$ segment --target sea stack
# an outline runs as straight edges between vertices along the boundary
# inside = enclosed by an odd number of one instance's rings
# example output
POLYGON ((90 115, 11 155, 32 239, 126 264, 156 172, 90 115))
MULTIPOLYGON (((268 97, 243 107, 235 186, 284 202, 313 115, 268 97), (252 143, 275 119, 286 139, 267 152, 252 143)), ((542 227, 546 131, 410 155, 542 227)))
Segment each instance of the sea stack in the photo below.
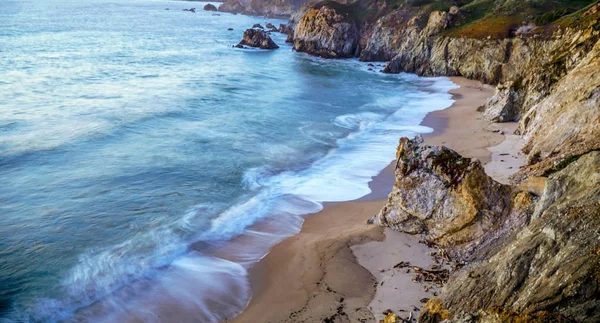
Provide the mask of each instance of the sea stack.
POLYGON ((263 30, 256 28, 252 28, 248 29, 244 32, 243 38, 240 42, 236 47, 240 48, 244 48, 245 46, 263 49, 275 49, 280 48, 271 38, 268 33, 263 30))

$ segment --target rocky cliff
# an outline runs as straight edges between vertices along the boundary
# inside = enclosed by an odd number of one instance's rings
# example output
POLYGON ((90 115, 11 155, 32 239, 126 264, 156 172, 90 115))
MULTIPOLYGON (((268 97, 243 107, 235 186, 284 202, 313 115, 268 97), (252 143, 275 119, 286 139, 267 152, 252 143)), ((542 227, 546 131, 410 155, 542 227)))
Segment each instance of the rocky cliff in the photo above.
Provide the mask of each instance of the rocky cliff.
POLYGON ((336 10, 334 4, 327 5, 320 3, 306 10, 303 15, 297 23, 294 30, 293 37, 294 49, 314 55, 320 56, 326 58, 334 58, 353 57, 357 49, 358 36, 358 29, 356 23, 349 13, 336 10))
POLYGON ((425 146, 420 139, 401 139, 397 154, 396 183, 384 208, 370 221, 420 236, 427 242, 438 246, 466 266, 455 272, 438 296, 428 302, 418 318, 422 322, 558 322, 563 321, 600 322, 600 33, 600 3, 596 1, 480 1, 376 1, 375 0, 308 3, 291 18, 290 25, 294 30, 292 37, 296 49, 327 57, 347 56, 350 51, 339 51, 345 47, 355 47, 354 55, 365 61, 389 61, 385 69, 387 73, 411 72, 423 75, 462 76, 497 85, 496 93, 481 110, 485 118, 493 122, 519 121, 518 133, 526 140, 527 165, 513 177, 513 185, 501 185, 486 175, 479 162, 462 157, 448 148, 425 146), (523 189, 531 179, 545 186, 542 190, 530 191, 523 189))
POLYGON ((428 301, 419 318, 419 322, 438 322, 445 320, 460 322, 542 322, 566 321, 597 322, 600 318, 600 188, 600 151, 589 151, 549 176, 541 197, 515 186, 503 185, 486 176, 479 162, 466 158, 447 148, 423 145, 422 139, 401 138, 397 154, 396 183, 384 208, 371 221, 401 231, 421 235, 425 241, 443 248, 454 260, 468 265, 455 273, 444 287, 438 298, 428 301))
POLYGON ((522 121, 518 132, 529 140, 526 150, 530 166, 519 175, 519 181, 532 174, 540 176, 551 170, 554 166, 598 147, 597 110, 588 108, 598 103, 596 62, 600 37, 600 3, 584 5, 593 1, 580 1, 575 8, 573 2, 540 0, 534 4, 504 0, 485 5, 480 1, 424 1, 348 1, 341 3, 330 1, 307 3, 292 15, 290 25, 294 30, 291 37, 296 50, 331 58, 357 56, 363 61, 390 60, 384 70, 389 73, 408 72, 429 76, 462 76, 498 86, 495 96, 481 109, 485 118, 494 122, 522 121), (575 94, 579 99, 577 104, 571 97, 575 94), (571 108, 565 109, 568 103, 574 103, 571 108), (556 122, 562 123, 561 127, 554 126, 556 122), (434 10, 438 6, 447 10, 434 10), (585 117, 577 118, 582 113, 585 117), (461 6, 451 5, 465 3, 461 6))

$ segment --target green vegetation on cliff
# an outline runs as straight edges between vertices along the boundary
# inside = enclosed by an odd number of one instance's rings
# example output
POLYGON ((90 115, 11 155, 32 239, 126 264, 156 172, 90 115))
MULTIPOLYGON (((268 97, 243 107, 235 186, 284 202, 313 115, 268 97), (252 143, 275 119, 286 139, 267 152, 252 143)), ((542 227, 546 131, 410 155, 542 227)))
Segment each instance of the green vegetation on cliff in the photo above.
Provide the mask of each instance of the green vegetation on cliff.
MULTIPOLYGON (((328 0, 314 4, 315 8, 325 5, 332 7, 338 12, 346 14, 359 23, 372 22, 394 11, 400 13, 394 23, 406 23, 410 18, 436 11, 448 11, 453 7, 458 7, 465 23, 446 31, 447 36, 458 37, 481 38, 506 38, 514 35, 521 26, 532 25, 530 26, 564 27, 576 24, 589 23, 595 24, 600 27, 597 14, 592 17, 582 17, 582 13, 591 5, 598 2, 597 0, 532 0, 528 1, 516 0, 368 0, 358 1, 328 0), (402 19, 402 13, 406 18, 402 19)), ((546 30, 540 28, 540 32, 546 30)))

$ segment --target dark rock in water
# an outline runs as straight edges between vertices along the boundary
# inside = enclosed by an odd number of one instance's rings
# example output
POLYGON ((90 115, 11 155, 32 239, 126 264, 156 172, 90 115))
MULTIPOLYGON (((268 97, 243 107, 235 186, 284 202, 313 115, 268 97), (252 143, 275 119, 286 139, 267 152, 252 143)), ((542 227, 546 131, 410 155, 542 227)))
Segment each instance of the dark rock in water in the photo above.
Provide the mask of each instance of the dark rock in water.
POLYGON ((237 48, 243 48, 244 44, 246 46, 259 48, 264 49, 276 49, 280 47, 270 38, 267 32, 259 29, 247 29, 244 33, 243 40, 237 45, 242 47, 237 48))
POLYGON ((191 9, 183 9, 183 11, 187 11, 195 13, 196 11, 195 10, 197 9, 193 8, 189 8, 191 9))
POLYGON ((293 33, 293 28, 291 27, 287 24, 280 24, 278 31, 281 33, 288 35, 292 33, 293 33))
POLYGON ((272 24, 272 23, 268 23, 264 26, 268 29, 272 29, 276 27, 272 24))
POLYGON ((165 8, 164 10, 171 10, 169 8, 165 8))
POLYGON ((217 7, 212 4, 208 3, 210 4, 206 4, 203 9, 206 11, 218 11, 217 7))
POLYGON ((235 45, 231 46, 235 48, 239 48, 243 49, 248 48, 242 45, 240 44, 242 43, 235 45))
POLYGON ((259 24, 255 24, 251 27, 254 28, 264 29, 265 28, 261 25, 259 24))
POLYGON ((214 13, 213 12, 212 16, 220 16, 220 14, 214 13))
POLYGON ((233 28, 229 28, 226 30, 230 31, 233 31, 233 28))

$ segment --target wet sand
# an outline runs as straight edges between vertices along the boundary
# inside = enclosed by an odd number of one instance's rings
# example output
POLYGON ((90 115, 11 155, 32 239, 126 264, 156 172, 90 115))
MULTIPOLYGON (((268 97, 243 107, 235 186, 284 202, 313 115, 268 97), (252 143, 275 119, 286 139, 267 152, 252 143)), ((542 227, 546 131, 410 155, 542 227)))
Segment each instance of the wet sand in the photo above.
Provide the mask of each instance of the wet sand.
MULTIPOLYGON (((393 269, 393 265, 401 261, 407 261, 425 268, 431 265, 430 249, 418 242, 416 237, 366 224, 368 219, 379 212, 394 182, 393 169, 388 166, 370 184, 373 193, 357 201, 329 204, 321 212, 307 216, 300 233, 285 240, 271 249, 270 253, 250 270, 250 281, 254 295, 245 311, 229 322, 373 322, 382 318, 384 310, 389 309, 408 317, 412 310, 415 318, 419 314, 414 308, 421 306, 420 298, 432 297, 437 290, 414 282, 405 270, 393 269)), ((501 162, 507 156, 517 156, 518 138, 508 144, 500 145, 506 137, 499 131, 510 132, 511 124, 491 125, 481 118, 477 108, 493 95, 493 88, 474 81, 458 78, 451 79, 461 87, 451 91, 456 101, 449 109, 430 113, 421 124, 434 128, 434 132, 425 136, 426 142, 433 145, 445 145, 468 157, 477 158, 491 167, 487 170, 494 172, 494 176, 507 181, 510 174, 518 169, 518 161, 508 166, 501 162), (496 146, 493 152, 487 148, 496 146)))

